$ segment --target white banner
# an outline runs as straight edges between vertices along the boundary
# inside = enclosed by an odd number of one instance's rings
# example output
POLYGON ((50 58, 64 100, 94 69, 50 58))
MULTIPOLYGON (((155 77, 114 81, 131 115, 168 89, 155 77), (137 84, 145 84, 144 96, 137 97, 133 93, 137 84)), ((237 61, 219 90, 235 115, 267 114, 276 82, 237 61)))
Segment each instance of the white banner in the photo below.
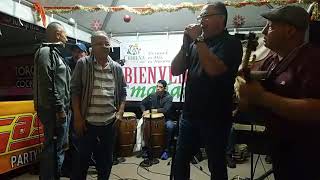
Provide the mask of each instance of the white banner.
POLYGON ((162 79, 166 80, 168 84, 167 91, 174 97, 174 101, 179 101, 182 81, 182 75, 178 76, 173 76, 171 72, 171 62, 179 51, 182 43, 182 35, 149 35, 151 36, 132 37, 134 36, 126 37, 117 37, 116 39, 120 41, 120 58, 125 60, 125 64, 123 68, 124 75, 128 86, 127 91, 127 101, 140 101, 148 95, 155 92, 157 81, 162 79))

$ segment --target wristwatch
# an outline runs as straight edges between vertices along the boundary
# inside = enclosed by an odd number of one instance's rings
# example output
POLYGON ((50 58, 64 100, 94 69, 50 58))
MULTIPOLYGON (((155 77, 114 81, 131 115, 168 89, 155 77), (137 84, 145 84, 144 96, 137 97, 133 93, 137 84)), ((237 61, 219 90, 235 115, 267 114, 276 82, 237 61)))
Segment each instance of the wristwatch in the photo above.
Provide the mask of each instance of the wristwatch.
POLYGON ((194 42, 196 44, 200 42, 204 42, 205 38, 204 40, 204 37, 201 35, 197 37, 194 42))

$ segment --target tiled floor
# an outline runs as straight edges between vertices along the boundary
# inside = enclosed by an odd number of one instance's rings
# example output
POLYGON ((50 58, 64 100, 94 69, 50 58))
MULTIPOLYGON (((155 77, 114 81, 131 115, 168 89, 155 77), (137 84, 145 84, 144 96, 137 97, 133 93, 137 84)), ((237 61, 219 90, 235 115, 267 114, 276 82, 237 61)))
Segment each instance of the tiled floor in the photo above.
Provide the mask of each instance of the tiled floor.
MULTIPOLYGON (((138 169, 138 165, 143 159, 129 156, 124 163, 113 166, 111 175, 109 180, 120 180, 118 179, 126 180, 124 179, 131 180, 145 180, 143 179, 160 180, 169 179, 170 171, 170 165, 167 163, 172 159, 164 160, 166 161, 160 160, 160 163, 149 168, 149 171, 146 170, 140 167, 138 169)), ((191 179, 196 180, 206 180, 210 179, 208 175, 205 174, 209 172, 207 165, 207 160, 205 160, 196 165, 191 165, 191 179), (203 173, 200 169, 199 171, 200 165, 203 170, 203 173)), ((233 169, 228 168, 229 179, 231 180, 238 175, 242 178, 246 177, 250 177, 250 159, 244 163, 240 164, 237 164, 237 168, 233 169)), ((255 179, 271 168, 271 164, 266 164, 263 157, 259 159, 256 169, 255 175, 255 179)), ((37 180, 39 176, 32 175, 27 173, 12 179, 17 180, 37 180)), ((93 180, 97 179, 95 174, 94 169, 90 169, 88 174, 87 180, 93 180)), ((273 175, 269 176, 269 180, 274 180, 273 175)), ((256 160, 258 156, 254 156, 254 160, 256 160)), ((68 178, 61 178, 64 180, 68 178)), ((234 180, 237 180, 237 178, 234 178, 234 180)))

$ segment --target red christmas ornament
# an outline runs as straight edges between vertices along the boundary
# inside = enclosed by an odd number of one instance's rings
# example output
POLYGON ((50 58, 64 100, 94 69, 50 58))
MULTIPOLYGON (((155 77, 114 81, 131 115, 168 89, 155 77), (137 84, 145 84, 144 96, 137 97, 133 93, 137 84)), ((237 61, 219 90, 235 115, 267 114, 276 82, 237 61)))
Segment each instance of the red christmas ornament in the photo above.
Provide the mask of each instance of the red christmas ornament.
POLYGON ((131 16, 127 15, 126 14, 123 18, 124 22, 125 22, 127 23, 131 21, 131 16))

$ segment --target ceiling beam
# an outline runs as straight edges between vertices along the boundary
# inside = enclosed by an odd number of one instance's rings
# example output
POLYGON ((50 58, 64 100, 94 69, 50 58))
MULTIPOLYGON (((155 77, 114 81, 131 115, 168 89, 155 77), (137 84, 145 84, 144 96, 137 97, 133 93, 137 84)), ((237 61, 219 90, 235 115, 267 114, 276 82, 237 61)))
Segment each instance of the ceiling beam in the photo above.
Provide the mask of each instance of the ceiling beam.
MULTIPOLYGON (((108 12, 105 18, 101 29, 104 30, 105 30, 106 27, 110 20, 112 13, 113 12, 108 12)), ((109 5, 112 6, 116 6, 117 5, 119 0, 112 0, 111 4, 109 5)))

